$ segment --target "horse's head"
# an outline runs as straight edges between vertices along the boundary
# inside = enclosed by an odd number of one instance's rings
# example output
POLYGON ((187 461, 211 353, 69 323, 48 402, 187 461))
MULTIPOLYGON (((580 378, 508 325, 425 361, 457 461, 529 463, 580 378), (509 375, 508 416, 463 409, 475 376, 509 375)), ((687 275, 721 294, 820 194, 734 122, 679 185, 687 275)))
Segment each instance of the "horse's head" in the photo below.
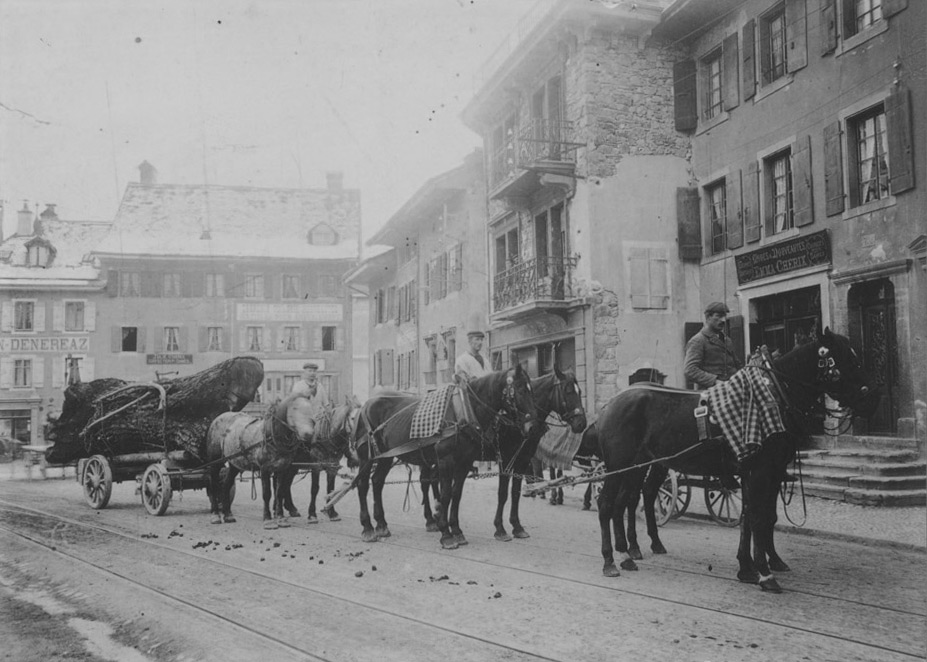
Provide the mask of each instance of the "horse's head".
POLYGON ((298 393, 294 393, 275 405, 273 415, 277 423, 285 427, 290 435, 294 435, 296 441, 308 447, 316 431, 315 410, 310 399, 298 393))
POLYGON ((334 408, 332 415, 331 426, 332 443, 339 455, 348 454, 348 446, 356 427, 361 405, 355 395, 350 397, 345 396, 344 403, 334 408))
POLYGON ((505 372, 505 378, 502 396, 502 410, 515 425, 522 424, 524 434, 527 434, 537 418, 535 405, 529 376, 519 363, 505 372))
POLYGON ((552 389, 552 396, 551 409, 558 414, 563 421, 567 422, 574 433, 582 433, 586 428, 587 422, 582 400, 582 396, 579 385, 574 374, 570 371, 563 372, 555 367, 554 372, 555 382, 552 389))
POLYGON ((855 415, 863 417, 870 417, 878 406, 881 395, 875 386, 874 381, 863 369, 859 358, 846 337, 831 332, 829 328, 825 328, 818 348, 817 381, 824 385, 825 392, 842 406, 852 409, 855 415))

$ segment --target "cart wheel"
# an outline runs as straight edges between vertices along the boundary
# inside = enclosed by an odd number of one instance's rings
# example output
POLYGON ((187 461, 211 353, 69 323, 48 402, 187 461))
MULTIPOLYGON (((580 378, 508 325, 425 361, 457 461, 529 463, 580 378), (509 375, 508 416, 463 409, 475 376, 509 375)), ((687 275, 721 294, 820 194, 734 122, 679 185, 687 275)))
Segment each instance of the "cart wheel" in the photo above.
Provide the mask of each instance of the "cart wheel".
POLYGON ((665 525, 670 519, 675 518, 682 514, 688 506, 690 495, 689 488, 679 480, 679 474, 675 471, 669 470, 667 476, 659 489, 655 505, 656 522, 659 527, 665 525))
POLYGON ((725 526, 734 527, 739 525, 742 517, 742 498, 739 490, 731 490, 720 485, 706 487, 704 491, 705 495, 705 503, 711 517, 716 522, 725 526))
POLYGON ((161 516, 167 511, 172 495, 172 488, 169 475, 164 467, 160 464, 152 464, 145 471, 142 478, 141 491, 142 502, 149 514, 156 516, 161 516))
POLYGON ((692 491, 686 474, 679 473, 671 470, 671 473, 675 474, 677 485, 677 495, 675 508, 671 516, 672 520, 678 518, 685 513, 691 501, 692 491))
POLYGON ((107 459, 101 455, 93 455, 86 462, 82 476, 82 484, 86 502, 94 509, 102 509, 106 507, 111 497, 113 480, 111 467, 107 459))

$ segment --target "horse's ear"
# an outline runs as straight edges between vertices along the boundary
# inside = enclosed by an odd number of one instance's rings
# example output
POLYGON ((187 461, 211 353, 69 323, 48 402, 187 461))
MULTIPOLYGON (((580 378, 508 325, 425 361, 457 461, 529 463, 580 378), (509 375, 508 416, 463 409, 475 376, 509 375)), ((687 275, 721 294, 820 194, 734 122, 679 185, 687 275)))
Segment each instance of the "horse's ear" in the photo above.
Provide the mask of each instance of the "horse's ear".
POLYGON ((822 336, 822 344, 827 346, 831 345, 834 339, 834 335, 830 329, 828 325, 824 330, 822 336))

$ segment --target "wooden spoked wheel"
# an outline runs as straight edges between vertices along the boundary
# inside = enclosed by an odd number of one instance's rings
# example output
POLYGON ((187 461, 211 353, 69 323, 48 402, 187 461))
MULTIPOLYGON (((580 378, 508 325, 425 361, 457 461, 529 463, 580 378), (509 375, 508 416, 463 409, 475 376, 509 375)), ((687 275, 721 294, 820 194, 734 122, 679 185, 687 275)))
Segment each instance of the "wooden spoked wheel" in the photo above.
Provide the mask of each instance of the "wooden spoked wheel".
POLYGON ((673 470, 669 470, 666 478, 658 491, 655 507, 656 521, 658 526, 662 526, 671 519, 677 518, 684 513, 688 506, 691 498, 691 491, 689 485, 683 480, 685 476, 673 470))
POLYGON ((141 483, 141 494, 142 502, 149 514, 159 517, 165 513, 169 505, 172 494, 172 487, 167 470, 160 464, 152 464, 144 472, 141 483))
POLYGON ((742 499, 740 490, 732 490, 720 485, 705 487, 705 503, 711 518, 716 522, 725 526, 734 527, 739 525, 742 517, 742 499))
POLYGON ((112 470, 108 460, 103 455, 94 455, 87 460, 82 476, 82 485, 86 501, 94 509, 102 509, 106 507, 110 499, 112 492, 113 479, 112 470))

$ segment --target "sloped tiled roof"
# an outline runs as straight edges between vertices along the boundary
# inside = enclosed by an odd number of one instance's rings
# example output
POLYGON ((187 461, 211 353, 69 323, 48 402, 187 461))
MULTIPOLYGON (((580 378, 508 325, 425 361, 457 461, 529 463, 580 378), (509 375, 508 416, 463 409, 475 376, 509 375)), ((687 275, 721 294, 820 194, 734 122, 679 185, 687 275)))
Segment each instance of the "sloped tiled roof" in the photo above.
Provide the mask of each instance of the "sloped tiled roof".
POLYGON ((340 194, 332 194, 326 189, 277 189, 250 187, 169 185, 144 185, 132 183, 128 186, 116 215, 112 231, 94 252, 103 255, 203 257, 249 257, 327 259, 353 259, 358 257, 361 226, 359 190, 346 189, 340 194), (329 225, 337 235, 337 244, 324 246, 311 244, 307 238, 310 231, 321 224, 329 225))
POLYGON ((109 231, 111 223, 56 220, 42 220, 42 235, 14 235, 0 244, 0 287, 63 287, 87 286, 100 277, 100 269, 90 258, 90 253, 109 231), (45 239, 54 249, 54 258, 48 267, 27 266, 27 244, 38 239, 45 239))

